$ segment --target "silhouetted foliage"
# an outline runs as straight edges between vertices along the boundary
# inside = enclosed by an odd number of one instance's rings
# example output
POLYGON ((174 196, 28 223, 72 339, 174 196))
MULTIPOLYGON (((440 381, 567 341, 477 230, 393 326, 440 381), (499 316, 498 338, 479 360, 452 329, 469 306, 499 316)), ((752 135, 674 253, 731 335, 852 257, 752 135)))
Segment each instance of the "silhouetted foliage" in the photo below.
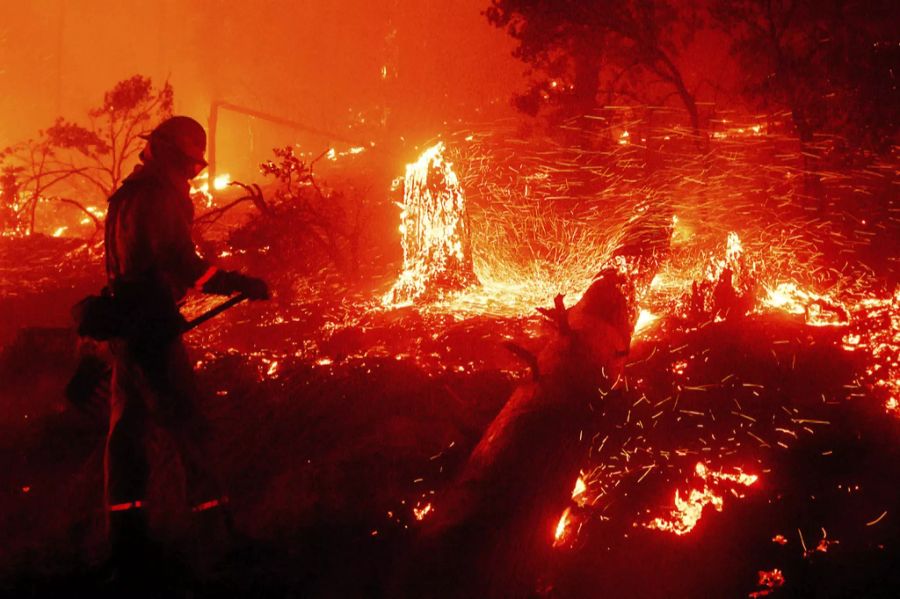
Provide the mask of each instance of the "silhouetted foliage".
POLYGON ((277 182, 273 201, 261 204, 262 197, 247 196, 261 209, 261 214, 233 233, 230 240, 233 246, 244 248, 266 247, 282 262, 290 258, 293 264, 305 263, 312 268, 319 253, 342 274, 352 278, 357 276, 360 264, 360 245, 364 230, 365 204, 356 190, 343 191, 321 187, 313 175, 313 166, 324 154, 307 163, 295 154, 292 146, 274 149, 275 159, 261 163, 260 168, 263 175, 275 178, 277 182))
POLYGON ((87 125, 59 118, 48 128, 39 132, 37 137, 19 143, 0 151, 3 181, 0 191, 3 209, 3 228, 26 234, 34 233, 37 205, 42 200, 58 201, 75 206, 91 219, 99 231, 101 223, 96 214, 85 207, 89 198, 99 200, 108 196, 117 188, 136 159, 142 145, 140 135, 171 114, 173 102, 173 90, 168 82, 156 90, 149 78, 137 75, 118 83, 104 95, 102 104, 88 112, 87 125))
POLYGON ((816 133, 831 133, 843 137, 851 147, 887 151, 896 135, 900 105, 897 89, 897 69, 900 65, 900 51, 897 24, 900 13, 897 3, 889 0, 714 0, 711 7, 713 22, 732 38, 731 51, 740 66, 743 94, 753 108, 771 113, 788 109, 800 141, 810 142, 816 133))
POLYGON ((103 195, 108 196, 116 189, 143 145, 140 135, 150 130, 153 126, 171 115, 173 104, 173 89, 167 81, 160 89, 154 88, 150 78, 137 75, 119 82, 105 94, 101 105, 89 111, 87 126, 59 118, 44 134, 55 149, 71 151, 61 156, 61 162, 69 165, 98 189, 103 195))
POLYGON ((673 93, 687 109, 693 129, 699 131, 700 125, 694 90, 690 90, 676 61, 700 24, 696 9, 686 3, 662 0, 494 0, 485 13, 492 24, 507 31, 519 43, 513 54, 529 65, 533 80, 529 90, 515 99, 516 106, 526 113, 535 114, 545 105, 555 106, 563 117, 587 113, 601 103, 611 104, 621 99, 661 105, 673 93))

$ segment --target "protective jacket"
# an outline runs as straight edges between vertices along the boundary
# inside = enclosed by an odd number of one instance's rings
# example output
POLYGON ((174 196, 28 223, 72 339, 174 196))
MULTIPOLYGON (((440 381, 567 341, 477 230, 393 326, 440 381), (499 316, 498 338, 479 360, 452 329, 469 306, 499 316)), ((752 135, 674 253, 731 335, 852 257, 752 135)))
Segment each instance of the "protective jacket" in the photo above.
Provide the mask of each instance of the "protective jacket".
MULTIPOLYGON (((106 264, 109 287, 123 311, 129 315, 136 335, 152 331, 176 334, 182 324, 177 305, 191 287, 203 288, 217 270, 197 254, 191 234, 194 212, 189 192, 189 182, 150 160, 136 169, 110 198, 105 230, 106 264)), ((219 290, 202 289, 214 293, 219 290)))

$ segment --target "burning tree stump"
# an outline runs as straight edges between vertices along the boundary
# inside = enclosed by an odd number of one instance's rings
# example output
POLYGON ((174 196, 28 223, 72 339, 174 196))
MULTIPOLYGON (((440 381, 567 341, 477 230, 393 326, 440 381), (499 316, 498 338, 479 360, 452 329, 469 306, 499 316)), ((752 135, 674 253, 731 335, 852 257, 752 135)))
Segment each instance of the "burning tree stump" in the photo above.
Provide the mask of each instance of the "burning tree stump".
POLYGON ((393 287, 384 298, 384 304, 399 304, 438 299, 447 292, 461 290, 478 283, 473 267, 468 219, 464 194, 451 164, 443 158, 444 144, 440 142, 423 152, 416 163, 407 165, 404 183, 404 200, 400 228, 404 253, 403 270, 393 287))
POLYGON ((408 575, 413 588, 410 597, 523 597, 532 595, 538 572, 552 551, 557 523, 569 502, 592 436, 584 431, 591 419, 591 402, 600 399, 599 390, 613 387, 628 351, 635 315, 633 284, 614 269, 604 270, 577 304, 567 311, 559 298, 554 309, 541 311, 557 326, 547 345, 532 362, 534 380, 519 387, 488 428, 450 489, 435 501, 433 513, 425 520, 416 550, 414 571, 408 575))

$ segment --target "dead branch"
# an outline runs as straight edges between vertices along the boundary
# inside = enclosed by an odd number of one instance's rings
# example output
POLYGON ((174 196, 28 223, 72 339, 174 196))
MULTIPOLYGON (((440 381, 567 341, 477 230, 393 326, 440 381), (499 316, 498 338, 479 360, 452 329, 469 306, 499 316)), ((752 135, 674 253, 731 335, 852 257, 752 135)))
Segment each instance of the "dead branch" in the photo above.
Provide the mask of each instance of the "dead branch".
POLYGON ((543 308, 539 307, 535 309, 556 326, 557 329, 561 334, 566 335, 570 333, 570 328, 568 320, 567 311, 564 302, 564 296, 558 293, 554 299, 554 308, 543 308))

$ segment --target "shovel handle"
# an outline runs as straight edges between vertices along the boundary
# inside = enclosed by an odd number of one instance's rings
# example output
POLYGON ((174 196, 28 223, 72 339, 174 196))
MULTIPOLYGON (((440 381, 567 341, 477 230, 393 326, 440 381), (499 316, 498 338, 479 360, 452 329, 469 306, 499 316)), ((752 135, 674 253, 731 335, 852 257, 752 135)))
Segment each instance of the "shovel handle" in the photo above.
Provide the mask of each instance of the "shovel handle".
POLYGON ((189 331, 210 319, 238 304, 247 299, 249 297, 243 293, 234 296, 226 300, 220 304, 184 324, 183 332, 189 331))

